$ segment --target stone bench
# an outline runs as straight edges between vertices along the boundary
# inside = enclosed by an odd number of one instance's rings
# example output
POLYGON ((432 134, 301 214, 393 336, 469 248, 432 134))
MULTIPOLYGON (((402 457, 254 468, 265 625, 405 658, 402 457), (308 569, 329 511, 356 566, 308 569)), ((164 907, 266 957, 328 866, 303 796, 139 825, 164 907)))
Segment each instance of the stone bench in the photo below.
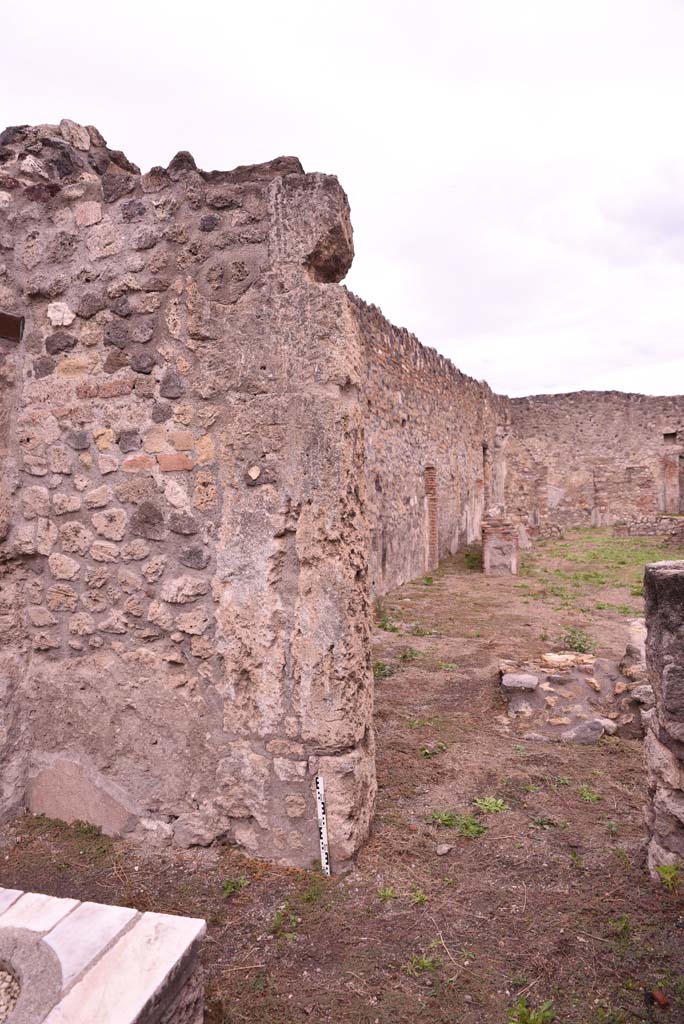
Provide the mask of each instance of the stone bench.
POLYGON ((203 988, 198 960, 199 944, 207 929, 204 920, 153 913, 141 913, 132 909, 0 888, 0 969, 16 977, 20 987, 18 998, 8 1017, 0 1006, 0 1021, 15 1024, 201 1024, 204 1016, 203 988))

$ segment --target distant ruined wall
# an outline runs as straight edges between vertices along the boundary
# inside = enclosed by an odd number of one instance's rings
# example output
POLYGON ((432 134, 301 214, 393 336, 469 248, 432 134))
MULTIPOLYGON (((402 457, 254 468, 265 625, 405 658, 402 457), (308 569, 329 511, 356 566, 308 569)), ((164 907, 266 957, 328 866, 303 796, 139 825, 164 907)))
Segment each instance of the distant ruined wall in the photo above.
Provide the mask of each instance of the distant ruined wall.
POLYGON ((684 396, 658 397, 613 392, 581 392, 572 394, 544 395, 510 400, 511 438, 507 452, 506 500, 508 511, 543 535, 554 527, 603 526, 623 522, 652 524, 657 513, 672 515, 684 514, 684 396))
POLYGON ((320 771, 326 782, 333 866, 343 867, 368 833, 375 793, 370 670, 363 415, 358 396, 365 359, 347 294, 335 284, 347 271, 353 255, 347 199, 334 177, 305 173, 292 157, 229 172, 199 172, 188 153, 144 175, 119 152, 109 150, 98 131, 65 121, 59 126, 9 129, 0 136, 0 309, 27 316, 24 342, 0 349, 0 456, 0 574, 1 814, 22 807, 184 845, 230 840, 261 856, 307 866, 319 855, 313 775, 320 771))
POLYGON ((421 345, 414 335, 389 323, 378 309, 351 296, 363 342, 362 402, 365 416, 366 467, 369 520, 371 524, 371 589, 378 596, 437 567, 438 561, 479 538, 483 510, 503 502, 508 400, 494 394, 487 385, 461 374, 448 359, 421 345))

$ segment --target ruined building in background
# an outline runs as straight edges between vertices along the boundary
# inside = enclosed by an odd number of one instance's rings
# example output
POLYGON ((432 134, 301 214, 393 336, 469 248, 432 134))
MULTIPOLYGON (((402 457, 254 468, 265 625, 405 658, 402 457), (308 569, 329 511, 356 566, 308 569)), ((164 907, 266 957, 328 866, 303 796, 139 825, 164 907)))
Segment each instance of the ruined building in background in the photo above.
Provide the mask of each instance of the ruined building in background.
POLYGON ((344 867, 369 832, 375 791, 370 654, 371 598, 434 568, 441 559, 480 537, 483 514, 512 536, 567 525, 643 519, 678 508, 684 400, 584 394, 509 401, 467 376, 339 286, 354 256, 347 200, 335 177, 305 172, 293 157, 228 172, 202 172, 187 153, 145 175, 92 129, 66 121, 59 125, 8 129, 0 137, 0 309, 27 317, 22 344, 0 341, 0 688, 0 815, 25 808, 179 845, 235 842, 257 855, 306 866, 318 855, 314 777, 325 780, 333 865, 344 867))

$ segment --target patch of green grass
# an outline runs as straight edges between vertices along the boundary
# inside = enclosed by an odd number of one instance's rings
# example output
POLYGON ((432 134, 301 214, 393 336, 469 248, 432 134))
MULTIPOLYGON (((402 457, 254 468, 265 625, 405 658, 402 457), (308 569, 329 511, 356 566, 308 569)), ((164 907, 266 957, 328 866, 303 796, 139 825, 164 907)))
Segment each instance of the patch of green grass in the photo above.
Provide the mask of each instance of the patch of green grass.
POLYGON ((457 821, 457 816, 455 813, 448 811, 439 811, 433 810, 429 821, 447 828, 455 828, 457 821))
POLYGON ((296 929, 301 919, 294 913, 287 900, 284 905, 276 911, 272 924, 269 930, 272 935, 277 938, 284 938, 289 940, 295 937, 296 929))
POLYGON ((466 838, 476 838, 485 834, 488 830, 487 826, 481 823, 475 816, 467 814, 460 814, 449 811, 433 811, 429 820, 432 823, 441 825, 443 827, 456 829, 459 835, 466 838))
POLYGON ((614 854, 624 867, 628 868, 632 866, 631 860, 627 852, 622 848, 619 847, 614 849, 614 854))
POLYGON ((399 626, 389 616, 387 612, 383 612, 378 621, 378 628, 386 632, 397 633, 399 632, 399 626))
POLYGON ((448 750, 448 746, 444 741, 440 741, 432 746, 420 746, 420 752, 421 756, 426 759, 430 759, 448 750))
POLYGON ((387 663, 379 660, 374 662, 372 667, 373 675, 375 680, 380 680, 388 678, 394 675, 397 669, 387 663))
POLYGON ((588 783, 582 783, 577 789, 577 793, 583 801, 590 803, 597 803, 603 799, 601 795, 594 791, 588 783))
POLYGON ((52 819, 44 815, 27 815, 24 819, 29 830, 41 835, 55 836, 65 840, 71 844, 78 845, 78 852, 86 857, 93 863, 105 864, 114 858, 114 844, 112 838, 103 834, 99 826, 79 820, 68 823, 58 819, 52 819))
POLYGON ((500 813, 509 809, 508 806, 503 799, 490 796, 479 798, 475 798, 473 801, 474 806, 485 813, 491 814, 500 813))
POLYGON ((554 782, 556 787, 561 787, 570 786, 572 781, 569 777, 560 775, 556 776, 554 782))
POLYGON ((643 583, 639 582, 639 583, 634 585, 630 588, 630 592, 631 596, 640 597, 644 597, 643 590, 643 583))
POLYGON ((402 650, 399 656, 400 660, 405 663, 416 660, 421 657, 421 653, 414 648, 408 647, 402 650))
POLYGON ((407 722, 409 729, 415 729, 422 728, 428 726, 432 727, 434 724, 434 720, 430 719, 422 718, 410 718, 407 722))
POLYGON ((431 631, 419 624, 415 624, 410 631, 412 636, 427 636, 431 635, 431 631))
POLYGON ((596 645, 593 639, 585 630, 580 627, 571 627, 566 628, 559 636, 558 642, 562 649, 582 654, 591 653, 596 649, 596 645))
POLYGON ((576 851, 572 850, 570 853, 570 858, 571 866, 576 870, 581 872, 585 870, 585 866, 583 857, 576 851))
POLYGON ((403 970, 412 977, 418 977, 426 973, 434 973, 442 967, 442 962, 439 958, 422 954, 414 954, 407 963, 403 966, 403 970))
POLYGON ((556 1015, 551 1001, 546 1001, 537 1008, 533 1008, 529 1006, 525 997, 521 997, 509 1011, 508 1024, 552 1024, 556 1019, 556 1015))
POLYGON ((658 865, 656 871, 662 884, 670 892, 675 892, 680 889, 682 882, 681 868, 677 865, 658 865))
POLYGON ((594 1024, 625 1024, 625 1018, 622 1011, 601 1007, 597 1007, 594 1019, 594 1024))
POLYGON ((389 902, 398 898, 398 894, 396 892, 393 887, 389 886, 380 889, 377 894, 379 899, 383 902, 389 902))
POLYGON ((430 575, 425 575, 423 578, 423 582, 425 586, 432 586, 434 582, 434 578, 430 575))
POLYGON ((318 872, 313 871, 307 887, 302 893, 301 898, 304 902, 310 904, 318 902, 324 894, 325 889, 323 876, 318 872))
POLYGON ((458 665, 456 663, 448 662, 439 662, 438 664, 440 669, 446 671, 454 671, 458 669, 458 665))
POLYGON ((619 945, 623 951, 626 951, 631 941, 632 927, 629 915, 622 913, 619 917, 608 921, 609 926, 616 937, 619 945))
POLYGON ((566 828, 568 823, 564 821, 559 821, 553 818, 546 816, 536 816, 531 819, 531 827, 543 830, 549 830, 557 828, 561 829, 566 828))
POLYGON ((481 548, 470 546, 464 550, 464 562, 467 569, 471 571, 481 571, 483 564, 481 548))
POLYGON ((250 881, 244 874, 236 877, 225 880, 222 885, 222 894, 225 899, 229 898, 237 894, 250 885, 250 881))
POLYGON ((459 835, 465 838, 477 838, 486 834, 489 828, 472 815, 457 815, 456 820, 455 827, 459 835))
POLYGON ((422 905, 428 901, 428 895, 421 888, 417 887, 409 894, 411 903, 415 905, 422 905))

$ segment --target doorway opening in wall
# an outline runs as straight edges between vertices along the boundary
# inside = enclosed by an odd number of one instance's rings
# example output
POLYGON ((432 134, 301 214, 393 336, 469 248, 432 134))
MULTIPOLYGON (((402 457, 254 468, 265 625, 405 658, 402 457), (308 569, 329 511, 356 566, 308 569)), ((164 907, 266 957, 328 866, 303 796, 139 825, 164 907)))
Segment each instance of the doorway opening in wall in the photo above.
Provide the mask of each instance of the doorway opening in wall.
POLYGON ((426 518, 426 569, 431 570, 437 567, 439 558, 438 531, 438 505, 436 471, 435 467, 427 466, 424 470, 424 483, 426 518))

